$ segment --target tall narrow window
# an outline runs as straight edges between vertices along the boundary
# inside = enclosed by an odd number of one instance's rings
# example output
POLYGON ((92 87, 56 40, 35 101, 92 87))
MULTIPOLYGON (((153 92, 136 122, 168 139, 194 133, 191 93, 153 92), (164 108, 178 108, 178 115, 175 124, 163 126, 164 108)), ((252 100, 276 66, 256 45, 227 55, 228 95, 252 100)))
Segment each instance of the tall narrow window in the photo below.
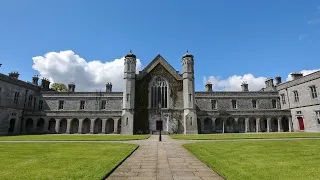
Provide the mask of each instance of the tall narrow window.
POLYGON ((190 124, 192 127, 193 124, 193 120, 191 116, 190 118, 190 124))
POLYGON ((298 91, 293 91, 294 97, 294 102, 299 102, 299 96, 298 91))
POLYGON ((126 100, 128 103, 129 99, 130 94, 126 94, 126 100))
POLYGON ((189 100, 191 103, 192 99, 192 94, 190 92, 189 96, 189 100))
POLYGON ((80 109, 84 109, 85 105, 85 101, 83 100, 81 100, 80 103, 80 109))
POLYGON ((312 99, 317 98, 317 95, 316 86, 310 86, 311 95, 312 99))
POLYGON ((272 108, 277 108, 277 104, 276 99, 272 99, 272 108))
POLYGON ((217 100, 211 100, 211 108, 213 109, 217 109, 217 100))
POLYGON ((316 115, 316 118, 317 124, 320 124, 320 111, 315 111, 316 115))
MULTIPOLYGON (((39 100, 38 109, 41 110, 43 109, 43 100, 39 100)), ((59 103, 60 105, 60 102, 59 103)))
POLYGON ((102 100, 101 103, 101 109, 105 109, 106 107, 106 100, 102 100))
POLYGON ((126 126, 128 126, 128 118, 126 118, 126 126))
POLYGON ((30 94, 28 101, 28 107, 31 107, 32 105, 33 96, 31 95, 30 94))
POLYGON ((154 108, 158 108, 160 103, 162 108, 167 108, 168 104, 167 102, 168 100, 168 85, 167 81, 163 78, 161 77, 157 77, 152 83, 150 88, 151 98, 150 103, 151 101, 151 107, 154 108))
POLYGON ((233 109, 237 109, 237 101, 236 100, 232 100, 232 107, 233 109))
POLYGON ((17 92, 14 94, 14 104, 18 104, 19 98, 19 94, 21 93, 17 92))
POLYGON ((34 111, 36 108, 36 103, 37 101, 36 100, 38 99, 34 98, 34 102, 33 107, 34 111))
POLYGON ((257 100, 252 100, 252 106, 255 110, 257 107, 257 100))
POLYGON ((285 95, 286 94, 281 94, 281 96, 282 104, 286 104, 285 95))
POLYGON ((63 109, 64 107, 64 101, 63 100, 59 100, 59 105, 58 109, 63 109))

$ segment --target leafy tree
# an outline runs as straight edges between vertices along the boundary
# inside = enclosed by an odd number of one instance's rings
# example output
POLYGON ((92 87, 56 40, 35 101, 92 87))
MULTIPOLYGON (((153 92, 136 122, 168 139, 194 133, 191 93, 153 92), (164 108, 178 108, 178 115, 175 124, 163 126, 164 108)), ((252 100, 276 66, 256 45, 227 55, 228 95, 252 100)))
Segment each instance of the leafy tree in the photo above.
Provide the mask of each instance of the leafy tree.
POLYGON ((67 92, 68 90, 65 84, 61 83, 53 83, 52 86, 52 88, 56 89, 56 91, 61 92, 67 92))

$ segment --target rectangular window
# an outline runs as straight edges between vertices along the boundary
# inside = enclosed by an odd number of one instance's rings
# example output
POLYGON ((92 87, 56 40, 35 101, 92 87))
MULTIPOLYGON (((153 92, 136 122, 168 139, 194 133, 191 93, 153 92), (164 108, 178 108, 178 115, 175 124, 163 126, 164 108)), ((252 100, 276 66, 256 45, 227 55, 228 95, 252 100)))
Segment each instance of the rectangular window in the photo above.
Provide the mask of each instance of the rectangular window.
POLYGON ((211 100, 211 108, 213 109, 217 109, 217 100, 211 100))
POLYGON ((232 100, 232 105, 233 109, 237 109, 237 101, 236 100, 232 100))
POLYGON ((17 92, 14 94, 14 104, 18 104, 19 98, 19 94, 21 93, 17 92))
POLYGON ((316 86, 310 86, 311 94, 312 99, 317 98, 317 95, 316 86))
POLYGON ((299 96, 298 91, 293 91, 294 95, 294 102, 299 102, 299 96))
MULTIPOLYGON (((43 100, 39 100, 38 109, 41 110, 43 109, 43 100)), ((59 103, 60 105, 60 102, 59 103)))
POLYGON ((128 103, 129 100, 129 94, 126 94, 126 99, 128 103))
POLYGON ((64 107, 64 101, 63 100, 59 100, 59 105, 58 109, 63 109, 64 107))
POLYGON ((285 95, 286 94, 281 94, 281 96, 282 104, 286 104, 285 95))
POLYGON ((28 107, 31 107, 32 105, 33 96, 31 95, 30 94, 28 101, 28 107))
POLYGON ((277 103, 276 99, 272 99, 272 108, 277 108, 277 103))
POLYGON ((34 111, 36 108, 36 98, 34 98, 34 102, 33 107, 34 111))
POLYGON ((257 100, 252 100, 252 106, 255 110, 257 107, 257 100))
POLYGON ((320 111, 315 111, 316 115, 316 120, 319 125, 320 123, 320 111))
POLYGON ((85 101, 83 100, 81 100, 80 103, 80 109, 84 109, 85 105, 85 101))
POLYGON ((189 100, 191 103, 192 99, 192 94, 190 92, 189 96, 189 100))
POLYGON ((101 103, 101 109, 105 109, 106 107, 106 100, 102 100, 101 103))

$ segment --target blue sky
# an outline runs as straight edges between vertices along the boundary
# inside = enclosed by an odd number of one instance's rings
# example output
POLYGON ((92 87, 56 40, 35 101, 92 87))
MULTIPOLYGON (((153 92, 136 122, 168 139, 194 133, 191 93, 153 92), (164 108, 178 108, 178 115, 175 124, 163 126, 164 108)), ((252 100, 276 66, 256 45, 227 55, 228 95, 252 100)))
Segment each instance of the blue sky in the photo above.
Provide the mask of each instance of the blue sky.
MULTIPOLYGON (((98 60, 103 63, 122 58, 131 48, 141 61, 142 67, 146 66, 157 54, 161 54, 174 68, 181 71, 181 57, 187 50, 195 56, 195 67, 196 89, 202 91, 204 86, 203 79, 212 80, 224 85, 217 85, 215 89, 222 89, 230 83, 228 78, 236 75, 242 82, 244 74, 251 74, 255 77, 274 77, 279 74, 285 80, 290 72, 305 70, 319 69, 320 65, 320 1, 310 0, 306 1, 300 0, 273 0, 267 1, 245 0, 230 0, 184 1, 180 0, 174 1, 167 0, 159 1, 142 0, 138 1, 102 0, 72 0, 64 1, 60 0, 50 1, 30 0, 26 1, 16 0, 0 1, 0 62, 4 65, 0 68, 0 72, 6 74, 11 71, 19 71, 21 80, 30 80, 34 74, 51 76, 56 81, 66 82, 70 81, 70 76, 66 74, 57 75, 58 71, 39 65, 38 70, 33 69, 33 57, 42 56, 42 63, 46 64, 44 60, 55 61, 55 55, 48 59, 44 54, 57 51, 56 57, 62 51, 70 50, 87 62, 98 60), (44 68, 39 70, 40 66, 44 68)), ((91 84, 100 85, 108 80, 117 82, 111 74, 101 77, 97 74, 89 76, 97 79, 91 84)), ((74 75, 74 81, 85 84, 74 75)), ((61 61, 60 65, 65 66, 62 62, 72 62, 67 60, 61 61)), ((247 80, 253 83, 256 81, 247 80)))

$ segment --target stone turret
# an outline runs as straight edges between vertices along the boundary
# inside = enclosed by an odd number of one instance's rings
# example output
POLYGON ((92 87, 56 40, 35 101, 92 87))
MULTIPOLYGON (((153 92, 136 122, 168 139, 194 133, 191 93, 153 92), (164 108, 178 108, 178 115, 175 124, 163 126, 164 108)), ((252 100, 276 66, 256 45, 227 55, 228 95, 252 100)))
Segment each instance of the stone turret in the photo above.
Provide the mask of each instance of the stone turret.
POLYGON ((242 91, 245 92, 249 91, 248 87, 248 83, 247 82, 243 82, 241 86, 242 87, 242 91))
POLYGON ((42 78, 41 83, 41 88, 44 90, 49 90, 50 88, 49 89, 50 83, 50 81, 48 79, 44 78, 42 78))
POLYGON ((206 92, 212 92, 213 91, 212 87, 212 83, 211 82, 207 82, 207 84, 205 86, 206 92))
POLYGON ((76 87, 75 83, 71 82, 68 84, 68 92, 75 92, 75 85, 76 87))
POLYGON ((38 75, 34 75, 32 78, 32 83, 37 86, 38 86, 38 82, 39 78, 38 75))
POLYGON ((20 74, 17 72, 11 72, 9 73, 9 77, 10 77, 14 79, 18 79, 18 78, 20 74))
POLYGON ((136 69, 136 55, 133 54, 131 50, 130 49, 130 53, 129 53, 125 56, 124 63, 124 83, 123 100, 123 104, 121 128, 121 134, 133 134, 134 117, 135 101, 135 79, 136 73, 135 75, 136 69))
POLYGON ((299 72, 293 72, 289 75, 291 75, 293 81, 294 80, 298 79, 304 76, 303 75, 303 74, 299 72))
POLYGON ((282 77, 278 76, 276 78, 275 76, 276 84, 276 85, 280 85, 278 84, 282 83, 281 78, 282 77))
POLYGON ((112 83, 110 82, 109 81, 106 85, 106 92, 112 92, 112 83))
POLYGON ((194 74, 194 56, 187 51, 185 55, 182 56, 182 63, 183 91, 184 111, 183 119, 184 123, 184 134, 198 134, 197 121, 196 109, 195 102, 195 95, 194 74))

